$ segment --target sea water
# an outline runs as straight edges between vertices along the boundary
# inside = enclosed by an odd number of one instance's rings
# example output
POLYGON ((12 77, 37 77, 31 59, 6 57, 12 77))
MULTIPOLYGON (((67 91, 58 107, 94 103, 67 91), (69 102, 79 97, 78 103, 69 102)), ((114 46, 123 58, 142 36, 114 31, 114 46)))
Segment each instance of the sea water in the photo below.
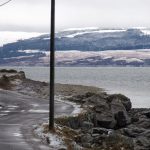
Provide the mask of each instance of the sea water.
MULTIPOLYGON (((131 99, 134 108, 150 108, 150 67, 57 67, 56 70, 56 80, 54 80, 58 83, 73 84, 83 85, 94 86, 98 87, 103 88, 109 93, 121 93, 127 96, 131 99)), ((44 81, 49 82, 49 68, 47 67, 16 67, 14 68, 21 71, 22 70, 26 72, 26 76, 34 80, 44 81)))

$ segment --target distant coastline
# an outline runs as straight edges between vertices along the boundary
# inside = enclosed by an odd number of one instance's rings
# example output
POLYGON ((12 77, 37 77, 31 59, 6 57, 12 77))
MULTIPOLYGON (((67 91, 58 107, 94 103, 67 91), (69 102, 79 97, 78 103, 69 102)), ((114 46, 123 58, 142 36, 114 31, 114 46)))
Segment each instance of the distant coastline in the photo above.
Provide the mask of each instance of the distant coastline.
MULTIPOLYGON (((150 66, 150 28, 140 28, 120 29, 122 28, 116 29, 104 29, 98 28, 94 29, 90 28, 89 29, 85 28, 80 30, 76 29, 72 30, 66 30, 56 33, 56 66, 64 66, 62 67, 69 66, 101 66, 140 66, 138 67, 146 66, 150 66)), ((18 41, 6 44, 0 47, 0 65, 16 66, 20 65, 21 66, 49 66, 49 57, 50 53, 49 50, 50 38, 49 34, 44 34, 40 36, 34 36, 31 38, 20 40, 18 38, 18 41)))

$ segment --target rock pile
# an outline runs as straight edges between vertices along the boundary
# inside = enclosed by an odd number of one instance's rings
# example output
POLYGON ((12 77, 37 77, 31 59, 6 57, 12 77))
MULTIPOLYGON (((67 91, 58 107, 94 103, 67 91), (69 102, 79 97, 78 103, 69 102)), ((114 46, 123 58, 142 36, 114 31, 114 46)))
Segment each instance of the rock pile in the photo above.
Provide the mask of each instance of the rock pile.
POLYGON ((92 150, 102 150, 100 149, 107 150, 150 150, 150 109, 132 109, 132 105, 130 99, 123 95, 119 94, 107 95, 109 94, 103 93, 98 94, 92 93, 88 93, 81 95, 76 95, 68 98, 68 100, 73 102, 80 103, 85 110, 86 108, 86 113, 80 115, 75 117, 58 118, 55 122, 63 126, 66 126, 78 132, 78 135, 74 137, 73 141, 74 141, 78 144, 84 148, 92 150))
POLYGON ((117 129, 125 126, 131 123, 131 120, 129 116, 128 115, 128 111, 130 111, 132 106, 130 99, 120 94, 108 95, 105 93, 103 94, 87 93, 84 95, 80 95, 74 96, 68 99, 71 101, 77 102, 82 104, 82 107, 87 109, 88 111, 89 112, 93 114, 96 126, 100 126, 109 129, 117 129))

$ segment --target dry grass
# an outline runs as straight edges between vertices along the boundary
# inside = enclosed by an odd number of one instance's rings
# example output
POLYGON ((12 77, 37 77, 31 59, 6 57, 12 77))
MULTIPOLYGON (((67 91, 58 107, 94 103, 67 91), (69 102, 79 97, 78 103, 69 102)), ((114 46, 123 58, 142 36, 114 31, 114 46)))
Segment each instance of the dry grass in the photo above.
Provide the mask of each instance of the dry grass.
POLYGON ((61 94, 65 96, 72 96, 78 94, 76 95, 84 94, 88 92, 95 93, 99 93, 104 92, 104 90, 100 88, 89 86, 76 85, 62 84, 58 84, 57 82, 56 86, 55 91, 56 89, 56 94, 61 94))
POLYGON ((47 133, 51 132, 50 133, 58 135, 64 142, 66 144, 67 148, 67 150, 74 150, 72 144, 72 143, 75 139, 75 138, 78 134, 76 131, 68 127, 64 126, 55 125, 55 129, 49 131, 49 126, 48 124, 44 124, 43 126, 44 130, 43 133, 47 134, 47 133))

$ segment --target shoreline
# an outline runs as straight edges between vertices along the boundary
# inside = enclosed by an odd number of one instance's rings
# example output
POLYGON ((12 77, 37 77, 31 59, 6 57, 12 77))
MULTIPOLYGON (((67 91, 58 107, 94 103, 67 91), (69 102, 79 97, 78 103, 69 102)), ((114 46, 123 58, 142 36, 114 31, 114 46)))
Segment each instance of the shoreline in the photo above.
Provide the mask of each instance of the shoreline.
MULTIPOLYGON (((119 68, 91 68, 89 67, 84 70, 83 69, 78 67, 79 68, 73 69, 75 68, 56 68, 56 82, 59 83, 76 84, 81 85, 94 86, 106 89, 106 92, 112 94, 117 93, 121 93, 125 95, 130 98, 131 98, 133 105, 134 108, 146 108, 150 107, 149 102, 150 93, 149 93, 148 89, 150 88, 149 84, 149 80, 150 70, 145 68, 122 68, 122 66, 119 70, 119 68)), ((44 68, 34 67, 32 68, 22 68, 23 71, 25 71, 28 78, 39 81, 44 81, 48 82, 49 80, 49 73, 48 69, 50 68, 44 68)), ((19 71, 22 69, 17 69, 19 71)))
MULTIPOLYGON (((56 97, 61 96, 61 100, 65 102, 69 101, 81 106, 85 113, 80 112, 76 113, 79 115, 61 118, 57 118, 57 123, 59 126, 59 133, 61 130, 61 138, 65 134, 68 134, 68 130, 69 131, 76 133, 72 138, 72 142, 76 142, 76 146, 92 149, 98 147, 102 149, 113 150, 120 150, 124 149, 129 150, 140 150, 142 149, 147 150, 150 146, 150 108, 132 108, 132 104, 129 98, 121 94, 110 94, 106 93, 104 89, 102 89, 90 86, 76 85, 62 84, 56 83, 56 97), (117 149, 113 146, 117 145, 117 149)), ((49 99, 49 84, 45 82, 36 81, 26 78, 24 72, 9 73, 7 72, 0 80, 0 86, 5 84, 4 88, 23 94, 27 95, 31 97, 44 99, 47 100, 49 99)), ((47 130, 47 126, 44 126, 41 131, 43 135, 46 129, 46 136, 49 132, 47 130)), ((52 137, 49 137, 48 141, 50 141, 52 137)), ((38 130, 38 126, 36 129, 38 130)))
MULTIPOLYGON (((11 86, 12 86, 11 90, 16 91, 23 94, 27 94, 30 96, 37 96, 41 98, 48 99, 49 99, 49 84, 48 82, 40 81, 35 80, 27 78, 26 77, 25 73, 23 71, 17 72, 15 69, 15 73, 10 74, 7 72, 6 71, 7 76, 13 76, 9 78, 11 79, 9 80, 13 80, 11 86), (25 88, 30 88, 30 91, 29 89, 25 90, 27 89, 25 88), (17 74, 20 73, 21 73, 21 75, 17 74), (16 82, 15 80, 16 77, 16 82), (16 76, 15 74, 16 72, 16 76)), ((106 89, 95 86, 75 84, 69 84, 59 83, 55 83, 55 95, 57 96, 61 94, 61 95, 66 96, 73 96, 77 94, 77 95, 84 94, 88 92, 99 93, 104 93, 109 95, 114 94, 123 94, 119 92, 108 92, 108 90, 106 89)), ((140 107, 134 107, 134 109, 148 109, 150 108, 140 107)), ((8 70, 6 69, 5 69, 3 70, 8 70)), ((1 74, 1 71, 0 73, 1 74)), ((0 77, 1 79, 1 76, 0 77)))

